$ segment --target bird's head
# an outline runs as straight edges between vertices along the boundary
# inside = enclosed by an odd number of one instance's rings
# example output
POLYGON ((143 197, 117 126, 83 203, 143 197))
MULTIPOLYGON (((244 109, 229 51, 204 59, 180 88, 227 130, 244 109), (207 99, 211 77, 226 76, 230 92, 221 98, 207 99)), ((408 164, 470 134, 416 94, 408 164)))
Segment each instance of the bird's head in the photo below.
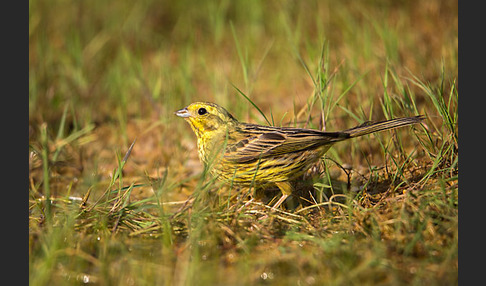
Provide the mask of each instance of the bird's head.
POLYGON ((207 134, 214 132, 226 132, 227 128, 238 121, 225 109, 217 104, 206 102, 195 102, 182 109, 175 112, 176 115, 185 119, 190 125, 198 138, 207 134))

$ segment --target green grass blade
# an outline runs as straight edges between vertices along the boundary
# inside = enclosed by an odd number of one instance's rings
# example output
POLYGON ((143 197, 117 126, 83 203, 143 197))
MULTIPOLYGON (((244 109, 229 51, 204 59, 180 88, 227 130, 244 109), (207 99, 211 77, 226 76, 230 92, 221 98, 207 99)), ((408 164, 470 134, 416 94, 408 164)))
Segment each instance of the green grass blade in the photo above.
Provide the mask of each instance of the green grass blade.
POLYGON ((236 89, 240 95, 242 95, 247 101, 251 103, 254 108, 258 110, 258 111, 264 118, 268 125, 271 125, 270 121, 268 119, 260 108, 247 96, 237 87, 234 84, 230 83, 232 87, 236 89))

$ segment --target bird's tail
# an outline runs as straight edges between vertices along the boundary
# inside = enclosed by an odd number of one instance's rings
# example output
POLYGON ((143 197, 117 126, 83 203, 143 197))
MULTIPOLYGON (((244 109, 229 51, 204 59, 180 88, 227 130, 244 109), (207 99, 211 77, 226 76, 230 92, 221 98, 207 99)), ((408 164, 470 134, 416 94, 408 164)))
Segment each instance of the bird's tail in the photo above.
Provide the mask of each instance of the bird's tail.
POLYGON ((344 131, 342 132, 348 134, 350 138, 358 137, 376 132, 396 128, 413 124, 418 123, 425 119, 425 116, 419 114, 419 116, 399 118, 378 122, 366 122, 360 125, 350 129, 344 131))

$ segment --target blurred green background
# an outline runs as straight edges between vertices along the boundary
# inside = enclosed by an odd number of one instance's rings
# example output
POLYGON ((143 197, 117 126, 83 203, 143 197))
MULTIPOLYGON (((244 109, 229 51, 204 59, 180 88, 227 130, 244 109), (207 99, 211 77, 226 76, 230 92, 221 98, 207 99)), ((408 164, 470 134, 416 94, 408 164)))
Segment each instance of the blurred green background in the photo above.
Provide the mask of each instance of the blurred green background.
POLYGON ((29 1, 29 113, 31 122, 55 122, 60 118, 65 102, 74 105, 79 118, 87 122, 100 122, 117 117, 117 113, 144 118, 152 113, 155 107, 169 113, 196 100, 214 101, 224 106, 245 102, 229 84, 234 84, 265 110, 291 110, 295 104, 302 107, 314 88, 300 61, 304 61, 312 72, 316 71, 323 44, 328 46, 327 52, 329 73, 338 68, 334 89, 341 90, 359 78, 349 97, 359 99, 366 105, 369 98, 378 98, 383 92, 382 80, 387 62, 402 76, 416 75, 424 81, 438 81, 442 66, 446 70, 448 78, 457 78, 457 1, 451 1, 167 1, 29 1))

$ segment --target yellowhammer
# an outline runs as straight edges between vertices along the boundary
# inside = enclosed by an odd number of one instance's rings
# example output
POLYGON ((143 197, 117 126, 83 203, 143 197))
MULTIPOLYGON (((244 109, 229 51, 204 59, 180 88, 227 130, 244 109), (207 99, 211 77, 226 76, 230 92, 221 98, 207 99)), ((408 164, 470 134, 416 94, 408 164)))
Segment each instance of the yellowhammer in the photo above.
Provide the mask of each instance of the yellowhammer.
POLYGON ((292 192, 292 186, 291 181, 299 177, 318 161, 334 143, 376 132, 417 123, 424 119, 424 116, 407 117, 372 123, 368 122, 350 129, 338 132, 327 132, 316 130, 286 127, 273 127, 239 122, 228 111, 214 103, 202 102, 196 102, 174 113, 189 123, 197 137, 198 152, 200 160, 209 167, 211 172, 223 180, 231 181, 237 185, 245 186, 264 187, 274 183, 281 191, 283 196, 274 204, 273 208, 280 206, 292 192))

